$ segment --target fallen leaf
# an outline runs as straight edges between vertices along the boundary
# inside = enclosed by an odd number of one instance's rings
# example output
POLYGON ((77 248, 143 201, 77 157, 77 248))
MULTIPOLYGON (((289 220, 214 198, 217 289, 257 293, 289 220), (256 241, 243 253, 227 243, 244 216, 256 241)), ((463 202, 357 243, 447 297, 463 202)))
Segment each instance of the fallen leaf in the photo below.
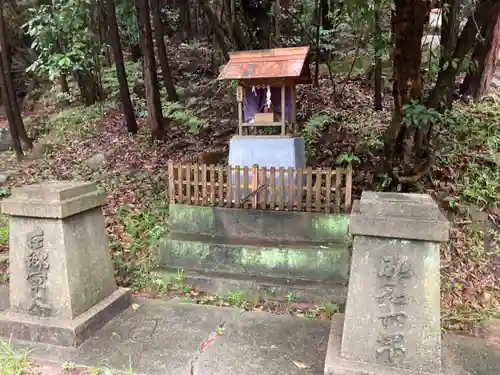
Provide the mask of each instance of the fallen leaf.
POLYGON ((138 310, 137 309, 141 306, 139 304, 133 303, 132 305, 132 309, 134 312, 138 310))
POLYGON ((306 369, 310 368, 310 365, 308 365, 298 361, 292 361, 295 366, 300 369, 306 369))

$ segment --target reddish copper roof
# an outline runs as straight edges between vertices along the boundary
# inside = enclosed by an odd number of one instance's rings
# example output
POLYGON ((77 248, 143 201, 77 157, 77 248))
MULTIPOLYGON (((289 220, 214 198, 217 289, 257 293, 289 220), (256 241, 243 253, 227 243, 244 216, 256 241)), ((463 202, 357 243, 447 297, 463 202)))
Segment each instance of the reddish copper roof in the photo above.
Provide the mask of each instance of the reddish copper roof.
POLYGON ((279 48, 275 49, 235 52, 231 53, 229 62, 223 68, 217 80, 244 80, 282 78, 296 79, 299 81, 310 81, 310 72, 307 60, 307 55, 309 51, 309 46, 303 47, 279 48))

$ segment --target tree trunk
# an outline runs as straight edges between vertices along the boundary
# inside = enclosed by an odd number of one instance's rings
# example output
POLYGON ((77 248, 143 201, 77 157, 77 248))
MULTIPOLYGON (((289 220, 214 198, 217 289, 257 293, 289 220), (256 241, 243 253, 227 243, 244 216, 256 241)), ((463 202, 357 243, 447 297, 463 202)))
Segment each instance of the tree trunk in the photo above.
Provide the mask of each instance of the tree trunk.
POLYGON ((127 130, 129 133, 136 134, 138 130, 137 122, 135 116, 134 109, 130 97, 130 93, 127 80, 120 39, 116 15, 115 0, 107 0, 107 22, 109 26, 108 36, 110 40, 110 44, 112 48, 119 86, 120 99, 127 126, 127 130))
POLYGON ((229 61, 229 48, 225 40, 224 29, 219 21, 217 16, 213 9, 208 0, 198 0, 200 5, 205 13, 212 28, 215 37, 225 60, 225 61, 229 61))
POLYGON ((17 129, 14 118, 14 114, 12 108, 9 98, 9 96, 4 88, 7 86, 5 71, 3 67, 2 59, 0 59, 0 86, 2 89, 1 95, 2 103, 4 107, 8 121, 9 130, 11 135, 13 146, 14 151, 16 155, 17 160, 20 161, 23 159, 24 154, 22 148, 21 142, 18 134, 17 129))
MULTIPOLYGON (((16 129, 16 133, 19 138, 26 146, 30 150, 33 146, 32 140, 29 137, 24 126, 20 110, 11 72, 11 66, 9 48, 7 40, 6 29, 4 17, 4 8, 3 0, 0 0, 0 51, 3 68, 3 75, 5 80, 5 84, 1 86, 4 88, 3 96, 7 98, 12 111, 12 116, 13 125, 16 129)), ((14 136, 11 129, 11 133, 14 140, 14 136)))
POLYGON ((148 114, 152 127, 152 141, 156 140, 161 141, 164 136, 163 118, 161 106, 161 101, 158 86, 156 67, 150 18, 149 5, 147 0, 135 0, 139 10, 139 18, 140 20, 139 27, 142 31, 144 39, 142 43, 144 60, 145 83, 148 107, 148 114))
POLYGON ((330 30, 333 28, 333 24, 330 15, 331 0, 321 0, 322 18, 322 25, 325 30, 330 30))
POLYGON ((492 15, 497 15, 500 11, 500 2, 496 0, 482 0, 476 7, 473 15, 469 17, 468 21, 463 29, 457 42, 456 47, 451 57, 451 63, 444 69, 440 71, 436 84, 430 94, 426 104, 427 108, 439 108, 442 99, 447 89, 450 85, 454 84, 456 76, 465 58, 473 48, 477 41, 477 28, 481 29, 485 23, 489 20, 492 15))
POLYGON ((60 85, 61 89, 61 92, 65 93, 69 93, 69 86, 67 81, 67 77, 66 74, 61 74, 59 78, 60 85))
MULTIPOLYGON (((440 69, 442 70, 446 63, 450 64, 452 55, 456 45, 459 31, 460 21, 459 19, 461 0, 445 0, 442 9, 442 15, 441 38, 440 45, 441 43, 440 69)), ((446 108, 451 109, 453 103, 455 88, 453 84, 446 93, 445 104, 446 108)))
POLYGON ((79 87, 82 100, 87 107, 96 103, 99 97, 101 97, 101 91, 99 87, 98 83, 95 77, 92 73, 88 72, 78 72, 74 75, 76 75, 77 82, 79 87))
POLYGON ((164 41, 164 34, 163 25, 161 21, 160 12, 160 7, 159 0, 151 0, 151 9, 153 16, 153 21, 155 32, 157 50, 158 58, 161 68, 163 80, 166 89, 168 100, 174 102, 178 100, 178 99, 167 56, 164 41))
POLYGON ((107 44, 107 40, 109 40, 109 26, 106 22, 107 19, 105 9, 106 6, 105 1, 107 0, 99 0, 98 5, 99 9, 98 20, 99 41, 102 46, 106 64, 107 66, 111 66, 111 57, 109 45, 107 44))
POLYGON ((374 106, 375 110, 382 110, 382 61, 381 57, 382 49, 381 51, 382 35, 381 22, 380 18, 381 14, 381 7, 380 0, 376 0, 374 10, 374 48, 375 52, 374 75, 374 106))
POLYGON ((460 91, 465 95, 472 97, 475 101, 479 101, 487 92, 491 83, 496 67, 498 59, 498 55, 500 50, 500 13, 496 15, 492 14, 490 20, 483 26, 481 35, 484 39, 477 44, 473 54, 472 59, 478 62, 477 70, 469 72, 465 78, 460 91))
POLYGON ((182 19, 183 27, 183 31, 184 39, 190 42, 193 38, 193 31, 191 19, 190 7, 189 0, 183 0, 182 3, 181 15, 182 19))
POLYGON ((395 41, 393 64, 393 88, 394 108, 392 121, 386 133, 385 144, 385 168, 390 174, 395 174, 394 167, 397 165, 402 167, 404 176, 410 174, 413 168, 412 142, 416 129, 412 127, 406 127, 403 122, 403 108, 414 99, 419 99, 422 93, 423 83, 421 72, 421 62, 422 58, 421 43, 424 31, 424 26, 428 19, 430 12, 430 1, 396 0, 392 20, 392 28, 395 41))
POLYGON ((319 85, 319 69, 321 58, 320 41, 321 19, 321 7, 322 3, 320 0, 316 0, 316 56, 316 60, 314 82, 314 87, 318 87, 319 85))
POLYGON ((270 6, 273 1, 262 1, 242 0, 241 6, 246 18, 249 22, 247 24, 248 29, 254 32, 257 42, 257 48, 264 49, 270 48, 269 17, 270 6))

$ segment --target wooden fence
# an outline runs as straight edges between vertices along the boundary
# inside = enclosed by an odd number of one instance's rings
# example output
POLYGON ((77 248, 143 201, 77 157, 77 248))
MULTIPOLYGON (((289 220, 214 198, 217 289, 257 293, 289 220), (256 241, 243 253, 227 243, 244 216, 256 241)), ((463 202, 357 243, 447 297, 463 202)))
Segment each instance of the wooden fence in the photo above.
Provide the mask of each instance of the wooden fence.
POLYGON ((296 168, 232 167, 224 167, 219 165, 189 164, 175 164, 169 161, 168 168, 168 199, 170 203, 178 203, 195 205, 297 211, 320 212, 331 213, 348 212, 351 206, 352 184, 352 169, 349 167, 345 169, 341 168, 296 168))

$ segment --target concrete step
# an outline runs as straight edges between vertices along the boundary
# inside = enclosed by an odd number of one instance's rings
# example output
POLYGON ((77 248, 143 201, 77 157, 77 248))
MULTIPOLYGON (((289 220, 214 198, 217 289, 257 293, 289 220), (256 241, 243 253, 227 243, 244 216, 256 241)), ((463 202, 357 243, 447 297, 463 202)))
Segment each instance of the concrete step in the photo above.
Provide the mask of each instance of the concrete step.
MULTIPOLYGON (((286 301, 290 293, 301 302, 313 302, 319 304, 326 301, 335 303, 341 313, 344 311, 347 297, 347 285, 340 283, 316 282, 309 280, 274 278, 262 276, 237 274, 216 272, 207 272, 188 270, 183 273, 183 282, 190 285, 194 286, 196 291, 202 291, 209 295, 226 296, 236 292, 242 292, 251 303, 258 295, 266 301, 286 301)), ((178 276, 178 269, 168 268, 164 268, 156 271, 160 276, 167 280, 175 280, 178 276)))
POLYGON ((164 244, 160 249, 160 265, 164 267, 179 268, 189 271, 214 272, 268 277, 294 280, 299 279, 320 282, 326 282, 347 283, 350 261, 350 252, 347 244, 335 243, 314 243, 267 240, 252 240, 240 238, 200 235, 173 232, 169 234, 164 244))
POLYGON ((169 206, 169 227, 172 232, 199 235, 265 240, 299 242, 334 242, 345 243, 349 241, 348 228, 348 215, 340 214, 329 214, 310 212, 295 212, 214 207, 174 204, 169 206))

